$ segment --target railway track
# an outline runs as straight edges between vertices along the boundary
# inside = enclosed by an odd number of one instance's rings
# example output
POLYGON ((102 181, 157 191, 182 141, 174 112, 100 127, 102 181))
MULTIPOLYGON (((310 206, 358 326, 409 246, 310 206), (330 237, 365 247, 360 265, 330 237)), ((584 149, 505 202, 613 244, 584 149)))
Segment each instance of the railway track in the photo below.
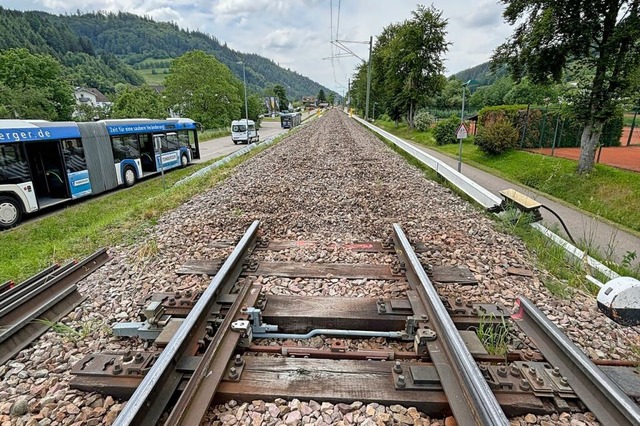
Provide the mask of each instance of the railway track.
POLYGON ((568 300, 551 295, 541 282, 546 273, 536 270, 520 242, 497 230, 484 215, 441 186, 429 181, 364 130, 338 113, 330 113, 244 164, 221 185, 194 198, 165 217, 136 245, 111 249, 113 259, 77 286, 88 299, 63 321, 78 328, 86 321, 108 321, 114 331, 112 337, 97 329, 85 341, 71 342, 50 332, 0 368, 4 389, 0 391, 1 422, 16 418, 8 412, 23 399, 29 408, 21 420, 40 419, 88 424, 195 424, 201 418, 204 424, 443 424, 451 414, 461 423, 520 424, 616 424, 625 407, 636 410, 635 402, 619 404, 600 394, 580 394, 599 369, 611 375, 635 401, 639 397, 620 380, 636 377, 632 346, 638 339, 637 329, 620 327, 588 307, 589 299, 577 291, 568 300), (578 375, 575 360, 554 358, 556 342, 540 338, 546 334, 534 320, 546 318, 542 325, 558 324, 573 343, 595 363, 578 375), (451 324, 458 330, 469 357, 452 334, 451 324), (47 365, 48 375, 39 379, 39 365, 47 365), (514 317, 512 309, 518 299, 522 310, 514 317), (409 240, 411 252, 402 245, 409 240), (603 407, 593 407, 590 398, 603 407))
MULTIPOLYGON (((431 416, 451 413, 461 425, 508 425, 507 416, 581 411, 586 406, 604 424, 631 425, 640 423, 640 407, 582 353, 525 297, 519 299, 520 309, 511 317, 503 306, 466 304, 459 300, 444 304, 400 224, 393 225, 393 244, 378 245, 384 252, 393 247, 398 266, 393 277, 381 271, 380 265, 323 265, 322 270, 314 270, 303 263, 271 262, 260 275, 317 278, 329 275, 339 279, 363 277, 376 280, 403 280, 408 285, 407 298, 366 299, 362 298, 284 297, 265 295, 254 273, 260 269, 260 251, 270 250, 270 242, 258 238, 259 221, 252 224, 224 263, 211 259, 209 273, 215 276, 201 296, 157 293, 144 298, 146 322, 124 324, 116 333, 142 336, 164 349, 158 352, 92 354, 79 361, 73 371, 72 388, 117 395, 130 399, 115 423, 119 425, 152 425, 161 421, 173 425, 201 424, 213 402, 234 399, 244 402, 274 398, 325 401, 346 404, 354 402, 409 405, 431 416), (490 355, 476 333, 479 327, 491 327, 496 335, 506 335, 515 325, 535 343, 526 349, 490 355), (413 350, 401 354, 394 351, 352 351, 344 340, 370 337, 407 342, 413 350), (307 340, 318 335, 331 343, 327 351, 281 346, 260 346, 263 339, 307 340), (255 356, 264 352, 283 356, 255 356)), ((373 243, 351 244, 351 250, 372 250, 373 243)), ((640 388, 640 380, 626 385, 640 388)), ((288 246, 279 241, 273 248, 288 246)), ((203 272, 204 261, 195 272, 203 272)))
POLYGON ((102 249, 78 262, 72 261, 62 265, 54 265, 40 272, 17 285, 6 283, 0 293, 0 364, 4 364, 50 328, 51 325, 65 316, 86 299, 78 291, 76 283, 105 263, 108 258, 106 250, 102 249))

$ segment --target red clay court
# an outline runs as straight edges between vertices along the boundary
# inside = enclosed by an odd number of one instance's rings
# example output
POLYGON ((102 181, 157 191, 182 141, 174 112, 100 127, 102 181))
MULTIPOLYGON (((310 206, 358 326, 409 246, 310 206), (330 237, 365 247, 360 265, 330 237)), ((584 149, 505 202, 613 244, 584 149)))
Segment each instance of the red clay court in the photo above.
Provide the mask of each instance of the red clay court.
MULTIPOLYGON (((621 146, 615 147, 603 147, 599 159, 599 163, 637 172, 640 172, 640 129, 636 127, 633 133, 630 146, 626 146, 631 128, 625 125, 620 140, 621 146)), ((574 148, 555 148, 554 156, 578 161, 580 150, 579 146, 574 148)), ((551 148, 541 148, 539 149, 528 149, 528 151, 539 153, 546 155, 551 155, 551 148)), ((599 154, 596 150, 596 160, 599 154)))
MULTIPOLYGON (((630 145, 632 146, 603 147, 600 157, 599 163, 637 172, 640 172, 640 146, 636 145, 630 145)), ((580 152, 580 147, 573 148, 555 148, 554 156, 570 159, 578 160, 580 152)), ((546 155, 551 155, 551 148, 542 148, 540 149, 530 149, 529 151, 540 153, 546 155)), ((597 150, 596 157, 597 159, 597 150)))

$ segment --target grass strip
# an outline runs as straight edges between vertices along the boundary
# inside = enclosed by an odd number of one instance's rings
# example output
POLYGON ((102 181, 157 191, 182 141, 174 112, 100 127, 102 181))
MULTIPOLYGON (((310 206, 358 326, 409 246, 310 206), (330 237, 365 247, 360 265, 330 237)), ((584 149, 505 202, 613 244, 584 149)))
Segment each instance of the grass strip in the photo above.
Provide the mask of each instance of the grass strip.
MULTIPOLYGON (((576 175, 576 161, 517 150, 513 150, 497 156, 486 155, 473 142, 473 138, 463 141, 463 161, 474 166, 510 181, 524 185, 556 198, 585 211, 602 217, 640 234, 640 173, 620 169, 600 164, 596 164, 592 172, 586 175, 576 175)), ((419 132, 410 130, 406 124, 401 124, 396 128, 394 123, 377 121, 376 125, 393 134, 402 138, 411 140, 456 158, 458 154, 458 144, 438 146, 430 132, 419 132)))

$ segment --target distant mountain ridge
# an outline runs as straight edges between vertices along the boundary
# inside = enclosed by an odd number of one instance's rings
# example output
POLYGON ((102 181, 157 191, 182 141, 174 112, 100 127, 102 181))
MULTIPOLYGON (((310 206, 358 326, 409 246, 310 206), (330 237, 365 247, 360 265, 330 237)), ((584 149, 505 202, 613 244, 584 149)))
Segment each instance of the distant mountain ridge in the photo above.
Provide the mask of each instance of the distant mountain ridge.
POLYGON ((157 22, 150 18, 126 13, 104 13, 100 12, 69 15, 54 15, 44 12, 21 12, 0 8, 0 49, 15 47, 25 47, 34 52, 52 54, 68 67, 75 83, 95 87, 107 92, 112 91, 107 86, 118 81, 136 85, 143 84, 143 78, 131 67, 149 59, 173 59, 191 50, 200 50, 213 55, 228 67, 238 78, 242 80, 242 66, 238 61, 245 62, 247 83, 249 88, 260 93, 278 83, 285 88, 290 99, 299 99, 308 95, 315 95, 322 89, 329 94, 329 89, 298 73, 281 67, 271 60, 255 54, 238 52, 221 43, 213 36, 197 31, 182 30, 174 23, 157 22), (91 67, 77 68, 86 62, 92 62, 91 67))
POLYGON ((90 39, 73 32, 68 26, 61 23, 56 16, 40 12, 22 12, 5 9, 0 6, 0 50, 15 48, 25 48, 33 53, 50 55, 56 58, 63 66, 67 79, 77 86, 83 86, 94 87, 106 92, 113 91, 113 85, 117 82, 139 85, 143 84, 144 80, 140 75, 112 54, 105 52, 97 55, 90 39))
POLYGON ((327 93, 329 89, 296 72, 282 68, 273 61, 256 54, 238 52, 219 42, 216 37, 201 32, 181 29, 174 23, 157 22, 150 18, 122 12, 116 13, 95 12, 85 14, 61 15, 57 18, 79 36, 86 37, 91 41, 97 52, 107 52, 115 55, 130 65, 135 65, 147 59, 168 59, 177 57, 191 50, 200 50, 213 55, 230 69, 238 78, 242 79, 242 65, 236 62, 241 61, 245 63, 247 83, 249 88, 259 92, 276 84, 284 86, 288 96, 294 99, 299 99, 306 95, 315 95, 322 89, 327 93))

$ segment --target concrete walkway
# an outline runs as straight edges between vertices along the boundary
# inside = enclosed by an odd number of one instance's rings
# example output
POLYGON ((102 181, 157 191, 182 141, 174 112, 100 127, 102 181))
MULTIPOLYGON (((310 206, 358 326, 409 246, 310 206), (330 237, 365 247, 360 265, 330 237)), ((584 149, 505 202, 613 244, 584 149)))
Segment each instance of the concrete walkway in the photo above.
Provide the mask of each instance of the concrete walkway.
MULTIPOLYGON (((536 200, 556 212, 563 220, 576 242, 585 244, 591 251, 595 250, 604 258, 620 263, 628 252, 635 252, 640 257, 640 237, 610 224, 602 219, 555 201, 529 188, 511 182, 471 166, 463 163, 462 168, 462 173, 486 189, 499 196, 499 191, 505 189, 512 188, 536 200)), ((453 168, 457 168, 457 160, 446 155, 409 140, 403 139, 408 143, 440 160, 453 168)), ((543 224, 553 230, 556 229, 558 234, 569 241, 559 221, 548 211, 541 209, 543 224)), ((640 267, 640 259, 636 258, 632 263, 632 267, 640 267)))

